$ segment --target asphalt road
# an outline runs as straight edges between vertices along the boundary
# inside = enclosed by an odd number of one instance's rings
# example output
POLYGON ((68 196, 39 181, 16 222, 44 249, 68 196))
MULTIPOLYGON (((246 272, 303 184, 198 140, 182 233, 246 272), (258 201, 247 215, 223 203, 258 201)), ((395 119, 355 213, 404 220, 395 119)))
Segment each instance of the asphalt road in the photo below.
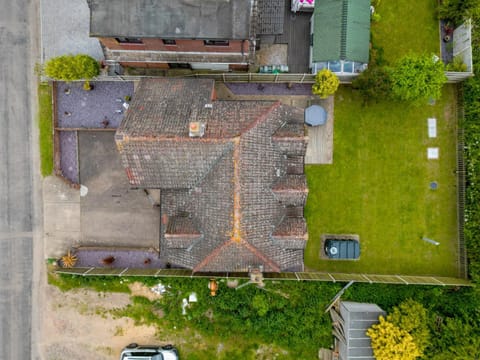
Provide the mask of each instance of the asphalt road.
POLYGON ((32 86, 32 54, 33 43, 31 37, 32 24, 36 24, 33 0, 0 0, 0 156, 0 359, 31 359, 32 281, 34 217, 34 190, 32 164, 32 104, 30 90, 32 86))

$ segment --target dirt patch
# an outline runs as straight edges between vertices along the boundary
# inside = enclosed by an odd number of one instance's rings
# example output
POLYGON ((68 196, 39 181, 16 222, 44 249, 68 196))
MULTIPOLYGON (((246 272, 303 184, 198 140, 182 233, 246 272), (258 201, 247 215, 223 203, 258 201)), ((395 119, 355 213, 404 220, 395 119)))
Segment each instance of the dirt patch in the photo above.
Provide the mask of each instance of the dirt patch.
POLYGON ((159 299, 163 296, 154 292, 148 287, 145 285, 138 282, 133 282, 135 283, 129 284, 130 291, 131 289, 132 296, 141 296, 146 298, 152 301, 159 299))
POLYGON ((276 65, 287 64, 287 54, 288 46, 285 44, 275 44, 273 45, 264 45, 260 50, 256 52, 256 64, 261 65, 276 65))
POLYGON ((151 326, 136 326, 130 318, 114 318, 109 314, 109 310, 125 307, 130 301, 130 295, 119 293, 99 293, 88 290, 75 290, 63 293, 53 286, 45 286, 45 306, 42 316, 42 338, 39 345, 44 360, 93 358, 98 359, 117 359, 122 349, 128 344, 134 342, 141 344, 165 343, 156 336, 157 330, 151 326))

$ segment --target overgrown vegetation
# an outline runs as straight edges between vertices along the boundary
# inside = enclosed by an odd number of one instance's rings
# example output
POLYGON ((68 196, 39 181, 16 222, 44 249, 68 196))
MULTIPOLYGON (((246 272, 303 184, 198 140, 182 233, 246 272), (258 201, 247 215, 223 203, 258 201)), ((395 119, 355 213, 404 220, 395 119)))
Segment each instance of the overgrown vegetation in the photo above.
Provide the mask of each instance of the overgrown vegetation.
POLYGON ((446 71, 461 72, 466 72, 467 70, 467 66, 463 61, 463 57, 462 59, 461 55, 456 55, 451 62, 446 65, 446 71))
POLYGON ((124 278, 103 276, 94 276, 90 277, 73 275, 69 275, 49 273, 48 276, 48 280, 49 284, 56 286, 62 291, 69 291, 78 288, 88 288, 100 292, 104 291, 113 292, 119 292, 130 293, 130 290, 128 286, 128 278, 126 282, 124 278))
POLYGON ((480 15, 473 18, 474 31, 472 31, 472 40, 474 71, 475 76, 466 81, 464 87, 465 124, 464 122, 465 136, 466 178, 465 232, 465 236, 469 265, 468 265, 470 277, 479 284, 480 282, 480 119, 480 35, 479 31, 480 25, 480 15))
POLYGON ((265 291, 252 285, 236 290, 227 287, 225 281, 220 282, 217 296, 213 297, 209 296, 208 279, 161 279, 170 286, 170 292, 159 302, 150 302, 145 299, 134 298, 133 304, 124 309, 116 311, 116 315, 133 317, 139 323, 157 323, 154 314, 161 308, 165 315, 161 320, 162 326, 168 326, 168 329, 193 327, 204 335, 217 334, 219 342, 227 341, 233 333, 238 338, 242 337, 251 341, 255 339, 261 343, 272 343, 284 348, 301 359, 313 358, 321 345, 329 347, 331 340, 331 332, 329 316, 323 312, 328 301, 340 287, 326 283, 301 283, 294 282, 268 283, 265 291), (192 292, 196 292, 199 301, 188 308, 186 316, 182 315, 181 302, 192 292))
POLYGON ((38 107, 39 111, 38 118, 40 155, 41 167, 41 172, 42 176, 47 176, 51 174, 53 170, 53 126, 52 103, 52 89, 51 85, 47 83, 39 84, 38 91, 38 99, 39 103, 38 107))
POLYGON ((464 21, 473 17, 478 17, 480 14, 480 3, 476 0, 440 0, 438 7, 438 15, 440 19, 452 22, 456 26, 461 25, 464 21))
MULTIPOLYGON (((169 290, 160 300, 151 301, 135 295, 130 305, 113 311, 112 316, 132 318, 136 323, 157 326, 160 337, 191 339, 205 342, 198 345, 189 340, 177 343, 182 359, 292 359, 315 359, 320 347, 328 347, 332 344, 331 319, 323 311, 343 285, 323 282, 266 281, 266 290, 259 289, 252 284, 237 290, 227 287, 226 280, 220 280, 217 297, 209 296, 208 279, 171 278, 60 276, 51 274, 48 281, 64 290, 83 287, 104 291, 110 290, 128 292, 127 284, 138 281, 151 286, 161 281, 169 290), (199 301, 188 306, 186 314, 182 316, 181 301, 194 291, 199 301), (268 350, 263 357, 258 353, 263 348, 268 350), (219 343, 225 349, 218 354, 219 343)), ((422 329, 426 321, 431 334, 430 341, 424 352, 436 360, 447 359, 444 354, 460 354, 470 349, 473 356, 479 350, 472 346, 478 343, 480 308, 480 299, 474 288, 460 288, 374 284, 355 284, 343 296, 344 300, 375 303, 394 316, 398 311, 398 323, 413 333, 412 329, 422 329), (411 312, 408 305, 395 311, 395 306, 413 298, 426 309, 427 315, 420 314, 417 320, 413 315, 418 312, 415 306, 411 312)), ((454 356, 449 358, 470 359, 454 356)))

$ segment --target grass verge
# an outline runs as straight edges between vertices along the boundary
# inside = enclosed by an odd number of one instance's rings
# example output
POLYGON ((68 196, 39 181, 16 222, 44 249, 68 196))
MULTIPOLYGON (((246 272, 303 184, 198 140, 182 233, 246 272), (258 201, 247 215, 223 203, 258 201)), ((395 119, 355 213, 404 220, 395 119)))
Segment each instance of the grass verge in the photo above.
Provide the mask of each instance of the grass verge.
POLYGON ((458 276, 457 263, 456 174, 456 117, 453 86, 446 86, 442 98, 433 106, 416 107, 387 101, 364 107, 358 93, 344 86, 337 94, 335 100, 335 115, 334 156, 332 165, 311 165, 306 167, 309 195, 305 211, 309 232, 309 240, 305 254, 306 267, 320 271, 417 275, 458 276), (335 261, 318 258, 321 248, 320 236, 325 233, 340 234, 356 234, 360 236, 361 254, 359 261, 335 261), (428 138, 427 121, 428 117, 437 117, 437 138, 428 138), (440 156, 438 160, 427 160, 427 147, 439 147, 440 156), (438 247, 421 240, 425 236, 441 243, 438 247), (429 186, 432 181, 438 182, 438 190, 431 190, 429 186))
POLYGON ((38 90, 39 112, 38 116, 39 136, 41 167, 41 172, 42 176, 47 176, 53 173, 53 125, 52 102, 52 85, 45 83, 38 85, 38 90))

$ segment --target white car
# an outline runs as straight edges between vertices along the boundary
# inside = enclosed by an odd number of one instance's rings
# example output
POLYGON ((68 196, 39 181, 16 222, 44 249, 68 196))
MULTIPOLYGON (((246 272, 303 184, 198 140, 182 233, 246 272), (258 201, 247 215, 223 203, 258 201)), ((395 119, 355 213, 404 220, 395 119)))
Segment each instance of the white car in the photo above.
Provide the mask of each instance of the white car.
POLYGON ((179 358, 177 349, 171 345, 160 346, 148 345, 140 346, 134 343, 129 345, 123 349, 120 356, 120 360, 178 360, 179 358))

